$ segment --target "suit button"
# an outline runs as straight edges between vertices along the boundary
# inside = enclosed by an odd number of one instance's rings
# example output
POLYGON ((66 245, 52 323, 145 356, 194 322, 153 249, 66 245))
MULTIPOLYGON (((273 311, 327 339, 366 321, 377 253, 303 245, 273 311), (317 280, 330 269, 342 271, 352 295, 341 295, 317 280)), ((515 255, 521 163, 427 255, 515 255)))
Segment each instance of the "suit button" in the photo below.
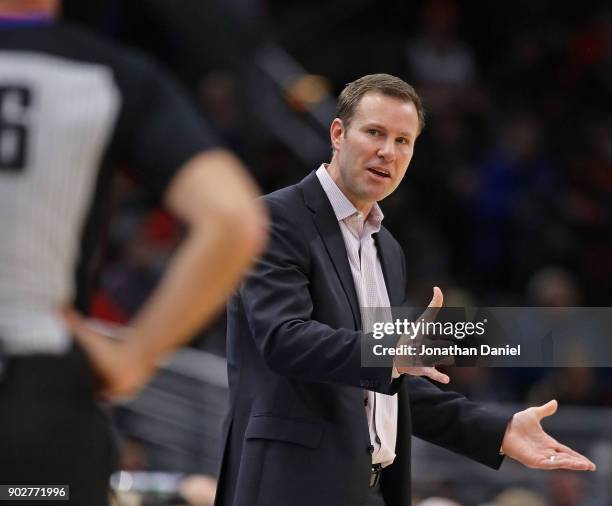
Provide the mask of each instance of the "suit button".
POLYGON ((368 444, 367 450, 368 454, 372 455, 374 451, 374 446, 370 444, 369 446, 368 444))

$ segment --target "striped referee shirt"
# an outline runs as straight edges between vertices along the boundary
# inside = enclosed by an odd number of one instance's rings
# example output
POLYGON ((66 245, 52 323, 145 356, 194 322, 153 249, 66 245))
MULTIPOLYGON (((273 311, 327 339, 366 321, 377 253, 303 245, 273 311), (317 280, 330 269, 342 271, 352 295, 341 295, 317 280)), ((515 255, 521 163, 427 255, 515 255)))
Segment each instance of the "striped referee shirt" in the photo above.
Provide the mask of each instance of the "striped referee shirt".
POLYGON ((196 154, 213 146, 214 139, 176 83, 154 63, 140 53, 121 47, 64 22, 57 21, 18 27, 0 26, 0 343, 10 354, 63 353, 72 342, 57 312, 63 304, 72 304, 86 311, 91 267, 108 201, 112 172, 119 164, 127 166, 154 196, 161 196, 177 169, 196 154))

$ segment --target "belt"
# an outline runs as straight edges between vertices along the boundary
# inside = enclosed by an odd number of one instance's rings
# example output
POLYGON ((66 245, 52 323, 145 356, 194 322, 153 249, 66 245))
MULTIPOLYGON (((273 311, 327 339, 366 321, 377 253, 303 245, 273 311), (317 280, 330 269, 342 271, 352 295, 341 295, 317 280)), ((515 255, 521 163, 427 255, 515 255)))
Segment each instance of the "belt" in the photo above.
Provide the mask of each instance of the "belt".
POLYGON ((375 487, 378 484, 382 470, 382 465, 379 463, 375 464, 372 464, 371 468, 371 472, 369 486, 371 488, 375 487))

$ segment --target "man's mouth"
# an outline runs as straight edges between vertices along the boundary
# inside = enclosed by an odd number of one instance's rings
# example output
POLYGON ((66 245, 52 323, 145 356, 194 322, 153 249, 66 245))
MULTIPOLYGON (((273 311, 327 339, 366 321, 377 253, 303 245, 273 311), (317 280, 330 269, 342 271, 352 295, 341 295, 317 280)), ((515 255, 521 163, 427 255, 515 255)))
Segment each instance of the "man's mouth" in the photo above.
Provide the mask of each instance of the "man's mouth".
POLYGON ((367 170, 375 175, 379 177, 390 178, 390 172, 387 170, 382 168, 376 167, 377 168, 369 167, 368 166, 367 170))

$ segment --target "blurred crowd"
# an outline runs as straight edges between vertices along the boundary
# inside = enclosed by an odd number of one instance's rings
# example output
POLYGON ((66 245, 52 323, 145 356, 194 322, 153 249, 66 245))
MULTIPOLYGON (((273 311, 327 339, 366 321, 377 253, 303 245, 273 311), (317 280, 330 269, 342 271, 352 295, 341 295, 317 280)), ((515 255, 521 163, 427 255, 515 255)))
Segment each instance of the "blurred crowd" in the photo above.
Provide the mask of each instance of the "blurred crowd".
MULTIPOLYGON (((194 101, 223 140, 243 157, 266 193, 299 180, 314 168, 253 114, 249 61, 257 45, 276 43, 317 79, 320 86, 334 96, 345 83, 365 73, 386 72, 405 78, 422 95, 427 112, 426 127, 416 145, 414 161, 401 187, 382 205, 386 223, 405 249, 414 303, 425 303, 433 284, 442 286, 448 306, 608 306, 612 289, 612 22, 612 9, 603 2, 589 2, 580 9, 548 0, 486 3, 443 0, 376 2, 372 1, 255 1, 201 2, 215 16, 198 35, 178 28, 176 7, 164 17, 158 2, 105 2, 106 7, 87 11, 77 2, 66 2, 69 16, 153 53, 176 72, 193 94, 194 101), (230 43, 223 27, 238 34, 230 43)), ((93 304, 96 316, 122 324, 134 313, 159 278, 169 255, 181 239, 182 228, 161 209, 152 209, 128 171, 116 182, 114 215, 93 304)), ((562 405, 612 406, 612 375, 608 370, 583 368, 506 370, 456 367, 451 373, 453 387, 478 401, 535 403, 557 398, 562 405)), ((558 481, 546 498, 526 490, 506 490, 490 506, 584 505, 570 476, 549 479, 558 481)), ((223 317, 216 326, 195 340, 193 346, 224 355, 223 317)), ((305 104, 288 101, 288 106, 297 117, 306 119, 305 104)), ((431 497, 420 506, 455 506, 459 503, 431 497)), ((184 1, 184 16, 197 18, 197 12, 184 1)))
MULTIPOLYGON (((612 9, 603 5, 575 14, 543 1, 496 5, 496 9, 450 0, 415 2, 409 13, 398 1, 384 7, 363 2, 362 8, 340 17, 328 36, 342 54, 342 67, 336 64, 336 53, 321 52, 321 28, 313 28, 312 38, 288 36, 284 21, 302 18, 307 9, 326 11, 322 2, 246 2, 264 18, 271 34, 312 72, 329 71, 323 76, 332 92, 361 73, 387 71, 412 82, 424 99, 428 123, 417 143, 414 160, 403 185, 383 204, 385 222, 404 247, 410 272, 410 289, 416 304, 426 301, 433 283, 444 288, 447 306, 607 306, 612 288, 612 133, 612 9)), ((125 322, 150 292, 183 231, 162 209, 152 209, 128 174, 116 182, 115 214, 94 300, 95 313, 106 320, 125 322)), ((194 101, 223 140, 243 155, 265 193, 297 181, 316 166, 308 166, 248 114, 252 110, 240 79, 245 70, 229 63, 199 63, 205 70, 201 76, 179 74, 193 91, 194 101)), ((496 386, 490 394, 469 389, 472 395, 504 400, 541 399, 544 392, 576 404, 612 403, 612 387, 601 384, 597 370, 551 373, 532 389, 519 378, 541 376, 537 370, 518 374, 519 379, 503 393, 496 386)), ((141 18, 140 28, 149 38, 129 37, 179 72, 184 63, 177 53, 188 36, 166 27, 153 41, 141 18)), ((118 38, 129 29, 131 9, 99 9, 97 25, 118 38)), ((195 343, 222 355, 224 351, 223 322, 195 343)), ((140 2, 141 16, 148 21, 155 11, 149 2, 140 2)), ((489 375, 490 371, 457 371, 458 376, 489 375)), ((223 47, 203 48, 203 60, 211 50, 223 51, 223 47)), ((466 380, 485 390, 489 382, 466 380)), ((68 13, 80 14, 68 4, 68 13)))

